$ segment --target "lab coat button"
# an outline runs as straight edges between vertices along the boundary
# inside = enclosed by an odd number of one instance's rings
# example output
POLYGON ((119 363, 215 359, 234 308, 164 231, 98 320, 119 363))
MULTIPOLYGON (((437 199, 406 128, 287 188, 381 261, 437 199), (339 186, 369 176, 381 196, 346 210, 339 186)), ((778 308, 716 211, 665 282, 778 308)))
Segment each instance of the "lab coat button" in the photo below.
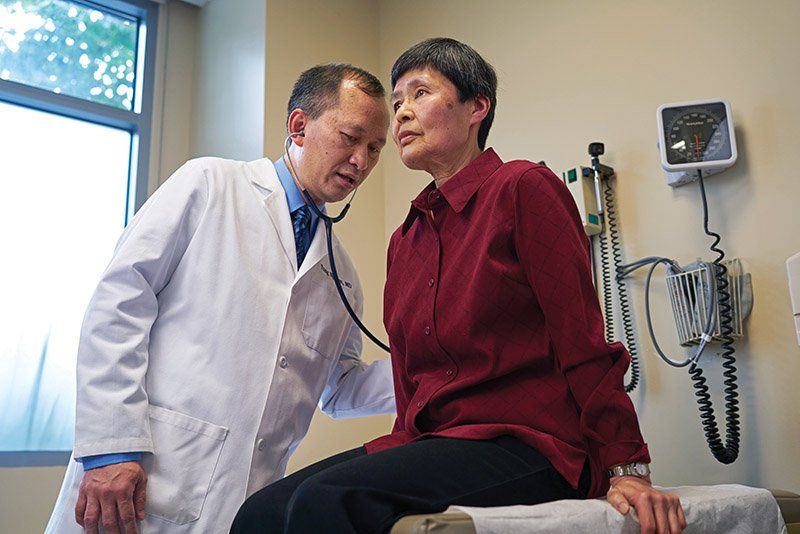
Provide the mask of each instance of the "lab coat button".
POLYGON ((430 327, 429 326, 425 326, 424 331, 425 335, 430 335, 431 331, 430 327))
POLYGON ((286 368, 288 365, 288 361, 286 357, 285 356, 281 356, 279 360, 279 364, 281 368, 286 368))
POLYGON ((263 439, 259 439, 257 442, 257 448, 260 452, 261 451, 265 448, 266 444, 266 441, 263 439))

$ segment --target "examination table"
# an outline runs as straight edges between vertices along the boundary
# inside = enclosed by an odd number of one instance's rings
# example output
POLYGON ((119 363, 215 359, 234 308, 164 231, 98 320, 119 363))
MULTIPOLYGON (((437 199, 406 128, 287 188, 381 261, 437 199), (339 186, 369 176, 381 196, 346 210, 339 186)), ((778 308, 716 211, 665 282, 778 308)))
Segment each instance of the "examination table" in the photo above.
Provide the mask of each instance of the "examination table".
MULTIPOLYGON (((392 527, 391 534, 471 534, 482 533, 505 534, 528 532, 555 532, 628 533, 639 533, 638 525, 633 518, 622 516, 601 499, 592 499, 585 501, 561 501, 532 506, 516 506, 480 509, 453 506, 443 513, 405 516, 392 527), (580 517, 585 517, 588 522, 580 523, 580 517)), ((800 534, 800 495, 782 490, 769 490, 771 497, 767 491, 735 485, 687 486, 663 489, 680 494, 689 524, 685 532, 732 532, 769 534, 761 531, 763 527, 771 532, 787 532, 791 534, 800 534), (781 530, 785 521, 787 530, 781 530)))

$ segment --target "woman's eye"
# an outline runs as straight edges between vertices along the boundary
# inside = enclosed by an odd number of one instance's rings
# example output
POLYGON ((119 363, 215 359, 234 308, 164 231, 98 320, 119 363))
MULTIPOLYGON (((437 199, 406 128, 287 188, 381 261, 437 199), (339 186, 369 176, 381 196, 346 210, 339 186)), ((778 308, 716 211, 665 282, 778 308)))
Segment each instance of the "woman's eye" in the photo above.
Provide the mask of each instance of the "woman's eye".
POLYGON ((423 89, 418 89, 415 94, 418 97, 423 95, 427 92, 423 89))
POLYGON ((400 107, 400 102, 396 102, 394 103, 393 103, 392 107, 395 112, 397 112, 400 107))

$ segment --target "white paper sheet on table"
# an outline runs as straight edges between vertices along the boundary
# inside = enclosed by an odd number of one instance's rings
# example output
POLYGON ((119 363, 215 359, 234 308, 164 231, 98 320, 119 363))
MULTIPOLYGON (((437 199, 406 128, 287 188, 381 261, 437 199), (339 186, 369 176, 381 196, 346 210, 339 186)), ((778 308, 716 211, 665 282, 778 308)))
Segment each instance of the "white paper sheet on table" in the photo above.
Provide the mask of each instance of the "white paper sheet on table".
MULTIPOLYGON (((485 508, 458 506, 451 506, 448 511, 458 510, 470 515, 476 528, 477 534, 511 534, 522 533, 561 534, 567 532, 578 532, 635 534, 640 532, 638 521, 630 514, 623 516, 609 505, 604 499, 566 500, 531 506, 516 506, 485 508)), ((698 533, 765 534, 786 534, 787 530, 776 501, 768 490, 732 484, 708 486, 683 486, 671 488, 658 488, 679 495, 687 521, 686 534, 698 533)))

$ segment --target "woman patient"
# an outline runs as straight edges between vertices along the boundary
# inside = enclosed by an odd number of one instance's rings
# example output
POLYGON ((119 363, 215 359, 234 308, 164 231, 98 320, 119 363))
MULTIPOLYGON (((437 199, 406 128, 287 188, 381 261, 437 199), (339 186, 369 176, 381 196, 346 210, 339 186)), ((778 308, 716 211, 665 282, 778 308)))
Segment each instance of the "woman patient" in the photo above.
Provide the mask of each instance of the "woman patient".
POLYGON ((424 40, 402 54, 391 70, 392 137, 406 166, 429 173, 434 180, 413 200, 407 218, 394 233, 389 244, 384 320, 390 341, 398 415, 392 433, 298 471, 251 496, 240 509, 231 532, 340 533, 387 532, 402 515, 442 511, 451 505, 501 506, 603 496, 623 514, 635 507, 643 532, 679 532, 687 525, 678 498, 652 488, 646 464, 650 461, 632 403, 622 386, 630 355, 620 343, 607 344, 591 272, 587 240, 574 203, 564 184, 547 168, 527 161, 503 162, 485 143, 495 113, 497 80, 494 70, 473 48, 449 38, 424 40))

